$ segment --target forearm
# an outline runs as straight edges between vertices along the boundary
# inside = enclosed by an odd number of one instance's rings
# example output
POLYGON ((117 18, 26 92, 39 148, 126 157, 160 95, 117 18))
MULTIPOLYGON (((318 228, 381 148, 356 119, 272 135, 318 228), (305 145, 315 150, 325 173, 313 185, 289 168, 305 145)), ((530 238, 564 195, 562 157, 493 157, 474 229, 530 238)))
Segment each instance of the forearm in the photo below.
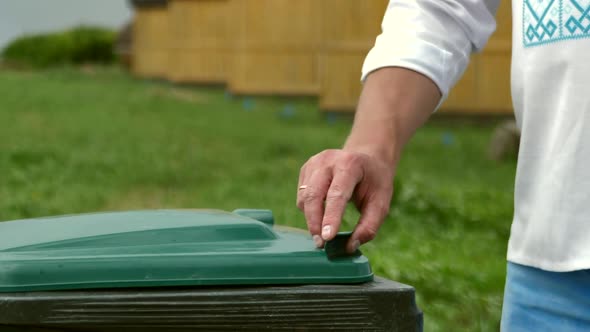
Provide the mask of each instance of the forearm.
POLYGON ((417 129, 424 124, 435 109, 441 98, 441 94, 436 84, 424 75, 411 70, 399 67, 390 67, 377 70, 367 77, 358 105, 352 130, 344 146, 344 150, 362 152, 379 158, 394 167, 398 160, 403 148, 417 129))

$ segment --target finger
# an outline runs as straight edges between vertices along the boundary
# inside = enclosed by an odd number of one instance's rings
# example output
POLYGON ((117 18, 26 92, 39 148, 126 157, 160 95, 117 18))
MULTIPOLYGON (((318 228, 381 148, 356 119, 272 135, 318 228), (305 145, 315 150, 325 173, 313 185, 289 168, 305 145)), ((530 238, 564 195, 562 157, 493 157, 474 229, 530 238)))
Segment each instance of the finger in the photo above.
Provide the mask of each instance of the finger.
POLYGON ((307 163, 306 163, 301 166, 301 170, 299 170, 299 179, 297 182, 297 207, 299 207, 299 187, 300 187, 304 184, 303 180, 304 181, 306 177, 305 174, 307 170, 307 163))
POLYGON ((324 213, 324 202, 329 187, 332 180, 332 172, 330 168, 323 168, 313 172, 306 182, 307 187, 299 191, 299 195, 301 198, 303 211, 306 218, 308 228, 313 237, 317 247, 323 246, 323 242, 321 239, 320 235, 322 220, 324 213))
POLYGON ((347 250, 351 253, 357 250, 359 246, 372 240, 375 238, 380 227, 388 213, 389 209, 388 204, 384 203, 385 200, 371 200, 373 201, 368 201, 361 212, 361 217, 347 245, 347 250))
POLYGON ((331 183, 326 196, 324 212, 322 223, 322 231, 321 235, 323 240, 327 241, 332 239, 337 233, 340 227, 347 203, 351 198, 356 186, 362 178, 362 172, 360 168, 357 170, 341 170, 336 173, 331 183))

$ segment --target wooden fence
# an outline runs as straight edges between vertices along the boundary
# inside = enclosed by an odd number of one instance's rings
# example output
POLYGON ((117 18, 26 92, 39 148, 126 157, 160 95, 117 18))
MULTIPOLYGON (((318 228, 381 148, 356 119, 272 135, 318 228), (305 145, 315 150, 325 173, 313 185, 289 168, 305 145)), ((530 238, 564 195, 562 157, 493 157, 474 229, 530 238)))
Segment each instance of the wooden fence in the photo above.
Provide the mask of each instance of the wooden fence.
POLYGON ((321 38, 318 33, 321 20, 321 13, 318 9, 318 5, 323 0, 234 0, 237 4, 235 19, 238 24, 235 44, 236 48, 235 60, 229 80, 229 87, 232 92, 240 94, 273 94, 296 95, 317 95, 319 91, 318 58, 321 38))
MULTIPOLYGON (((248 95, 307 95, 318 96, 321 110, 329 111, 354 111, 361 88, 360 77, 363 60, 380 31, 380 24, 389 0, 168 0, 167 4, 155 6, 152 1, 144 0, 148 5, 136 0, 136 11, 134 28, 133 73, 143 77, 163 77, 175 82, 224 83, 232 93, 248 95)), ((504 0, 498 13, 498 30, 482 54, 474 55, 470 67, 442 107, 443 111, 466 113, 506 113, 512 110, 509 85, 511 42, 511 19, 510 2, 504 0)))
POLYGON ((388 0, 323 0, 323 4, 321 68, 321 79, 320 108, 329 111, 354 111, 362 86, 360 81, 362 65, 365 57, 373 45, 376 37, 381 31, 380 27, 383 16, 387 6, 388 0))
POLYGON ((210 0, 206 1, 180 0, 169 0, 168 10, 170 23, 170 48, 169 65, 166 77, 175 82, 222 83, 227 82, 233 61, 235 34, 233 18, 234 8, 236 2, 228 0, 210 0))
POLYGON ((169 41, 170 41, 168 12, 165 2, 150 3, 140 6, 136 6, 135 14, 135 18, 133 23, 132 70, 135 74, 142 77, 157 78, 164 78, 168 76, 169 41))

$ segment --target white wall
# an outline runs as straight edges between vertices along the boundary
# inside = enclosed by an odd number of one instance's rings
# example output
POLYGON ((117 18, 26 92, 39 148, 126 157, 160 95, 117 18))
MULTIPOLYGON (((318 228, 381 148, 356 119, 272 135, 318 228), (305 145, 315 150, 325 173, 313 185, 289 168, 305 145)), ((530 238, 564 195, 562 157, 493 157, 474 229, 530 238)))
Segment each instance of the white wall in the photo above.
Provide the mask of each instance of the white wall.
POLYGON ((0 0, 0 50, 12 40, 20 35, 41 32, 55 31, 79 25, 95 25, 113 28, 118 28, 131 19, 132 12, 127 0, 0 0))

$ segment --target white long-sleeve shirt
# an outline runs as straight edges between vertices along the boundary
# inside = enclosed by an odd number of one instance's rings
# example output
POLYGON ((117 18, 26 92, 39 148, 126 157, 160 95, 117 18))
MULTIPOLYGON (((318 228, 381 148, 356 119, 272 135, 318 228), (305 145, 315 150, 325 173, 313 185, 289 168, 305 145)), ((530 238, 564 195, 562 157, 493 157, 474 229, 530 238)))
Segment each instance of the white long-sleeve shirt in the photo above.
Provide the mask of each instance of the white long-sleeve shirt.
MULTIPOLYGON (((508 248, 508 261, 552 271, 570 271, 590 268, 590 0, 512 0, 513 16, 512 95, 516 119, 521 132, 521 139, 515 188, 515 211, 508 248)), ((494 14, 500 0, 391 0, 383 21, 382 32, 366 59, 363 69, 363 78, 378 68, 394 66, 409 68, 427 76, 438 86, 444 97, 458 80, 467 66, 471 53, 482 48, 495 28, 494 14)))

